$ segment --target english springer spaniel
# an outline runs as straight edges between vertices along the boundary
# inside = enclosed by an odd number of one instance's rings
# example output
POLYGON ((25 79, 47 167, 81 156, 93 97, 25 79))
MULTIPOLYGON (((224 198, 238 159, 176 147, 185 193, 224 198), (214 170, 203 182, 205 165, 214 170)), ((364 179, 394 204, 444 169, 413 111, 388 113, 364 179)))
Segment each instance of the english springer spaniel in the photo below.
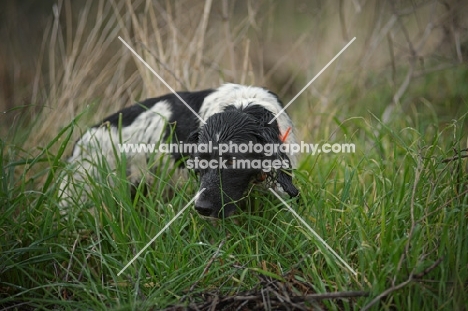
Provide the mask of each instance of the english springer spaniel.
MULTIPOLYGON (((87 179, 98 174, 96 164, 104 157, 111 169, 115 169, 119 149, 117 144, 141 144, 158 145, 167 141, 181 145, 200 147, 186 152, 181 148, 168 155, 171 159, 172 163, 194 169, 200 179, 200 189, 205 189, 195 201, 195 208, 201 215, 219 218, 231 216, 235 211, 237 203, 242 200, 253 183, 262 184, 295 198, 299 193, 292 181, 292 169, 296 163, 295 155, 286 151, 285 145, 296 143, 292 122, 286 112, 281 113, 270 125, 269 122, 282 110, 282 103, 275 94, 263 88, 231 84, 225 84, 218 88, 194 92, 177 92, 191 110, 174 94, 149 99, 122 110, 104 119, 102 123, 91 128, 76 142, 72 155, 67 161, 74 167, 72 173, 63 179, 60 186, 63 207, 68 206, 70 201, 78 202, 86 200, 87 179), (80 192, 73 186, 80 183, 80 192), (200 120, 193 112, 197 113, 205 123, 200 120)), ((146 153, 131 153, 127 150, 126 155, 128 177, 132 183, 137 184, 143 179, 148 182, 147 168, 150 155, 146 153)))

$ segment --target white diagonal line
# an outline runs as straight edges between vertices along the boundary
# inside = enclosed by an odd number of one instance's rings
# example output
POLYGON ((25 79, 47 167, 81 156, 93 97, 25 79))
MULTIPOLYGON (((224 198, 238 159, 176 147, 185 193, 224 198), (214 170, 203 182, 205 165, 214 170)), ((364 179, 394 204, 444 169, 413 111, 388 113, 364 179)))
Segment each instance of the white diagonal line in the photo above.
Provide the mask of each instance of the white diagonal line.
POLYGON ((149 247, 149 245, 152 244, 172 223, 172 222, 176 220, 187 208, 193 201, 197 199, 197 197, 207 188, 203 188, 198 192, 182 210, 178 212, 176 216, 167 223, 143 248, 124 266, 121 271, 117 273, 117 276, 120 276, 123 272, 125 270, 149 247))
POLYGON ((348 269, 356 276, 357 276, 357 272, 356 272, 331 248, 305 221, 305 220, 300 217, 279 195, 271 188, 268 189, 281 201, 298 220, 316 237, 333 255, 348 269))
POLYGON ((206 124, 206 122, 188 105, 177 93, 162 77, 158 75, 158 73, 149 66, 142 58, 142 57, 135 52, 130 45, 129 45, 119 36, 118 35, 119 40, 121 40, 124 45, 145 65, 168 89, 180 100, 181 100, 190 111, 204 124, 206 124))
POLYGON ((313 78, 300 92, 281 110, 280 110, 272 120, 270 120, 268 124, 270 124, 281 114, 286 110, 288 106, 292 104, 294 100, 302 94, 322 73, 340 56, 352 43, 356 38, 357 37, 354 37, 332 60, 314 77, 313 78))

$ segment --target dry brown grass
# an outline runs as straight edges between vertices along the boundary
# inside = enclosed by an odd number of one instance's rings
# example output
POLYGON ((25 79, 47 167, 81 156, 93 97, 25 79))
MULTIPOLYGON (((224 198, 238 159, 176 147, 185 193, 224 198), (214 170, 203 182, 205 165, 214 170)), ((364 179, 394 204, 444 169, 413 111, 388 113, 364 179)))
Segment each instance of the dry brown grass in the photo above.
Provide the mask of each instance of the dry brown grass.
MULTIPOLYGON (((110 112, 132 104, 138 100, 167 93, 167 88, 116 38, 120 36, 127 42, 176 90, 192 90, 215 87, 224 82, 233 82, 265 86, 277 92, 286 102, 311 78, 355 35, 358 39, 309 89, 290 109, 297 122, 303 122, 302 136, 307 136, 309 131, 323 120, 309 117, 325 111, 332 116, 339 108, 332 104, 351 88, 356 89, 361 98, 367 93, 369 73, 381 73, 388 77, 386 83, 394 92, 394 101, 390 102, 388 114, 399 104, 410 83, 426 71, 444 69, 466 59, 461 46, 467 39, 463 17, 467 7, 460 1, 448 2, 444 5, 435 1, 420 3, 404 1, 398 4, 354 0, 310 4, 304 0, 290 4, 274 1, 252 1, 238 2, 205 0, 201 1, 141 1, 120 0, 88 2, 84 5, 65 0, 53 6, 53 15, 44 33, 40 50, 36 57, 36 67, 25 95, 30 97, 28 113, 30 122, 26 127, 32 129, 24 147, 29 150, 49 142, 63 126, 70 123, 77 115, 86 112, 78 123, 82 129, 97 122, 110 112)), ((0 110, 6 111, 16 106, 2 97, 0 110)), ((5 124, 9 124, 14 111, 4 116, 5 124)), ((74 139, 80 134, 78 129, 74 134, 74 139)))

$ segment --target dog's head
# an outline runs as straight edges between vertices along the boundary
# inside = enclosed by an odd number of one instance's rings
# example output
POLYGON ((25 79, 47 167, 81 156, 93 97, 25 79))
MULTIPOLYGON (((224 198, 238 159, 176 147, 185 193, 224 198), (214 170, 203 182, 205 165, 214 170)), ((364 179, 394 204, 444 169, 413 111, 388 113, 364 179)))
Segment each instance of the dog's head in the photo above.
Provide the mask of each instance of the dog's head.
POLYGON ((271 183, 271 187, 280 186, 284 192, 293 197, 298 195, 298 191, 292 183, 291 164, 287 155, 277 149, 270 147, 282 145, 281 137, 277 122, 268 123, 274 116, 270 111, 259 105, 251 104, 240 109, 230 105, 224 111, 213 115, 206 120, 206 124, 190 136, 190 142, 198 144, 197 151, 191 155, 192 166, 198 174, 201 182, 200 189, 205 189, 195 202, 195 208, 201 215, 219 218, 231 216, 235 211, 237 203, 241 202, 252 183, 271 183), (259 148, 268 144, 270 148, 259 148))

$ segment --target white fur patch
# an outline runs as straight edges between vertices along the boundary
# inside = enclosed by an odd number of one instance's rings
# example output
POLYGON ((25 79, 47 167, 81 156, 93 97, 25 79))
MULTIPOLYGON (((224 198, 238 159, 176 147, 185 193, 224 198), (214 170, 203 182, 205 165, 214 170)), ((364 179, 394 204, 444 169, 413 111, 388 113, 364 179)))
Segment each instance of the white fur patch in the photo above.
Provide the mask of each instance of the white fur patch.
MULTIPOLYGON (((68 160, 70 165, 68 174, 63 175, 59 190, 60 191, 61 203, 62 208, 67 207, 71 201, 82 203, 86 201, 89 190, 89 183, 85 181, 90 177, 96 177, 100 175, 96 168, 105 161, 111 170, 115 170, 117 162, 116 155, 119 156, 119 152, 118 143, 145 144, 158 144, 163 137, 166 125, 172 114, 169 103, 163 101, 157 103, 152 107, 138 116, 130 126, 121 127, 120 133, 116 127, 105 123, 99 127, 94 127, 90 129, 76 142, 71 156, 68 160)), ((148 170, 147 155, 144 153, 126 154, 128 176, 131 182, 137 183, 144 178, 151 179, 151 174, 147 174, 148 170)))
MULTIPOLYGON (((214 92, 205 98, 205 100, 199 114, 205 122, 212 115, 223 111, 227 106, 232 105, 239 108, 244 107, 251 103, 262 106, 271 112, 276 116, 282 109, 282 107, 275 96, 264 89, 259 87, 238 85, 236 84, 225 84, 219 88, 214 92)), ((296 136, 295 138, 293 123, 287 114, 284 112, 275 120, 277 120, 280 132, 283 136, 290 128, 290 131, 283 143, 290 144, 296 143, 296 136)), ((295 155, 289 155, 292 167, 296 169, 297 160, 295 155)))

